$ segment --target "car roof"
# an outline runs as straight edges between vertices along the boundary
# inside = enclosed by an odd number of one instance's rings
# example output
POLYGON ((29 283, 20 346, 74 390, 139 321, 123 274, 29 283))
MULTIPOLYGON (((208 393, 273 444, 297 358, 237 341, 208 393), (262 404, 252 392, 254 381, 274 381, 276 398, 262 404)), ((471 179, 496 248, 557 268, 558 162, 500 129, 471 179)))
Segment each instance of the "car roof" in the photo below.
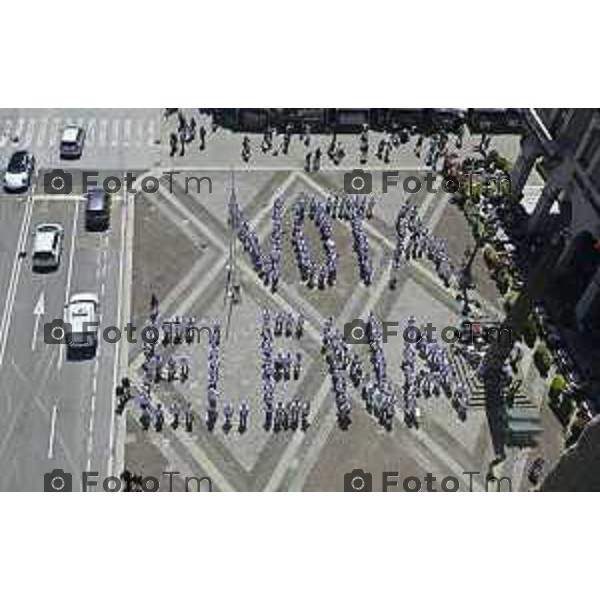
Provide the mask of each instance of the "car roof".
POLYGON ((70 302, 66 310, 66 320, 74 331, 83 331, 85 326, 89 326, 96 318, 96 312, 94 302, 94 298, 89 294, 79 294, 72 297, 70 302))
POLYGON ((105 198, 107 194, 104 189, 100 188, 91 188, 87 193, 87 210, 100 210, 104 209, 105 205, 105 198))
POLYGON ((83 293, 78 293, 71 296, 69 303, 88 302, 93 302, 98 303, 98 298, 96 294, 89 292, 81 292, 83 293))
POLYGON ((14 152, 10 159, 10 163, 16 162, 20 162, 24 161, 27 157, 29 152, 25 151, 17 151, 15 152, 14 152))
POLYGON ((56 231, 62 231, 63 229, 62 225, 61 225, 57 223, 41 223, 36 226, 36 232, 45 229, 56 231))
POLYGON ((77 141, 77 138, 81 129, 80 127, 74 125, 70 125, 63 130, 61 142, 73 142, 77 141))
POLYGON ((56 236, 56 231, 46 231, 42 232, 38 231, 36 234, 34 242, 34 253, 39 252, 47 252, 53 250, 54 241, 56 236))

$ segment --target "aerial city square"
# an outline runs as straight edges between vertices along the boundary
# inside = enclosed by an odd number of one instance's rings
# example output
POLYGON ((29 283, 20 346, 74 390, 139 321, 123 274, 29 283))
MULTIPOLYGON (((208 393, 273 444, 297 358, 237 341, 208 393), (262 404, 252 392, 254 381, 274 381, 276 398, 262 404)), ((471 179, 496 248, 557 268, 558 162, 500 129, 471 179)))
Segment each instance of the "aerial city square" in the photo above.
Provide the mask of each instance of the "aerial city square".
POLYGON ((2 227, 0 329, 0 491, 600 491, 600 361, 600 109, 343 109, 325 108, 283 109, 4 109, 0 109, 0 222, 2 227))

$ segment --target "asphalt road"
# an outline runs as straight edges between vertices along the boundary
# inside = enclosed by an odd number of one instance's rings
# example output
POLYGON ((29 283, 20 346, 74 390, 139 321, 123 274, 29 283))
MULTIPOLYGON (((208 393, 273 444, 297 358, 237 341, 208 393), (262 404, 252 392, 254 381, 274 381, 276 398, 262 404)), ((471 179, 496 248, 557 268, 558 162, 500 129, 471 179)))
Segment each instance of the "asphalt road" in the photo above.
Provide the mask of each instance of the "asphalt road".
POLYGON ((15 150, 26 149, 33 152, 42 168, 67 167, 74 164, 79 168, 110 169, 147 169, 158 163, 161 147, 156 143, 160 137, 161 109, 145 108, 27 108, 18 109, 0 108, 0 168, 15 150), (58 148, 63 127, 74 124, 86 130, 86 139, 82 158, 74 163, 60 159, 58 148))
POLYGON ((126 203, 122 196, 113 202, 111 229, 105 233, 85 232, 83 220, 83 200, 74 194, 71 198, 45 196, 34 191, 29 197, 0 195, 0 215, 2 230, 0 238, 0 284, 6 292, 0 301, 0 482, 0 491, 43 491, 44 474, 58 468, 72 474, 73 491, 82 490, 82 471, 98 471, 103 478, 113 468, 114 424, 113 391, 118 372, 119 345, 100 340, 96 357, 89 360, 69 361, 64 346, 47 344, 44 339, 44 324, 63 316, 64 303, 76 292, 95 292, 100 300, 100 328, 120 324, 125 263, 124 242, 126 203), (41 222, 57 222, 63 225, 65 234, 61 265, 57 272, 38 274, 31 270, 32 231, 41 222), (43 315, 35 316, 36 308, 42 308, 43 315), (21 259, 18 254, 21 249, 27 252, 21 259))

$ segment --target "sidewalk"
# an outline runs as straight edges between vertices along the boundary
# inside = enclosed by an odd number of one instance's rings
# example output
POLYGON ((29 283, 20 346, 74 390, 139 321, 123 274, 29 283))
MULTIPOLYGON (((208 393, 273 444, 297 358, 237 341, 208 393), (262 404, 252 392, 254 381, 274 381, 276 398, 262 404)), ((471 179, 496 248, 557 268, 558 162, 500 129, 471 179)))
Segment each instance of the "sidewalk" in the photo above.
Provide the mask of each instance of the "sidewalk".
MULTIPOLYGON (((407 144, 401 145, 390 153, 390 162, 386 164, 375 156, 379 142, 384 136, 382 132, 369 131, 369 159, 367 164, 361 165, 359 148, 360 144, 360 134, 338 134, 337 139, 344 147, 346 154, 340 165, 336 166, 326 154, 332 139, 332 135, 312 134, 308 147, 298 134, 293 135, 288 154, 284 155, 280 150, 283 136, 277 135, 274 142, 274 152, 263 153, 261 146, 263 139, 262 134, 247 134, 250 141, 252 154, 248 164, 241 159, 242 142, 244 134, 221 129, 213 133, 210 118, 205 115, 199 115, 197 111, 186 110, 188 121, 192 116, 196 119, 197 127, 204 126, 207 132, 205 150, 200 152, 198 137, 187 146, 185 156, 170 157, 169 134, 177 129, 177 117, 173 116, 161 124, 161 166, 166 169, 181 166, 190 166, 210 170, 233 169, 249 170, 256 169, 304 169, 308 152, 314 152, 319 147, 322 153, 321 162, 321 170, 326 171, 336 170, 347 171, 357 168, 376 170, 397 169, 404 171, 414 171, 429 170, 424 163, 427 146, 426 140, 420 159, 413 152, 417 137, 413 135, 407 144)), ((515 161, 519 151, 519 135, 502 135, 493 137, 491 147, 496 149, 511 161, 515 161)), ((462 158, 473 153, 475 146, 480 142, 480 136, 465 137, 461 151, 455 148, 456 136, 451 134, 448 147, 462 158)))

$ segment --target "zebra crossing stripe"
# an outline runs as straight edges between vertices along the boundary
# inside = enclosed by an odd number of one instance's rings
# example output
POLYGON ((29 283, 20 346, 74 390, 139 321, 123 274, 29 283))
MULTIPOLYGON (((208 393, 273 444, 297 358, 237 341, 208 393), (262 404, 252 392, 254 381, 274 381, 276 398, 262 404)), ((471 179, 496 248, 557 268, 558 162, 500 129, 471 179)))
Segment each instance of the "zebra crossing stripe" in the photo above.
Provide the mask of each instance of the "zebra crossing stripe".
POLYGON ((61 124, 61 118, 54 118, 50 132, 47 145, 49 147, 53 147, 56 142, 54 141, 58 138, 61 124))
POLYGON ((108 124, 108 120, 104 119, 103 118, 100 122, 100 127, 99 142, 98 146, 100 147, 104 147, 106 145, 107 137, 108 124))
POLYGON ((22 134, 24 126, 25 126, 25 119, 23 118, 19 118, 16 129, 12 133, 11 137, 21 139, 22 134))
POLYGON ((5 122, 0 134, 0 148, 2 148, 8 143, 10 136, 10 130, 12 126, 12 122, 7 120, 5 122))
POLYGON ((148 128, 148 144, 149 146, 153 146, 155 141, 155 121, 156 120, 152 119, 149 121, 148 128))
POLYGON ((143 140, 145 133, 145 121, 141 119, 137 121, 135 144, 139 149, 143 144, 143 140))
POLYGON ((36 145, 39 147, 43 145, 44 143, 48 127, 48 121, 49 120, 45 119, 41 121, 40 126, 37 133, 36 145))
POLYGON ((118 144, 119 136, 119 123, 118 119, 113 121, 112 139, 111 146, 115 148, 118 144))
POLYGON ((12 121, 10 120, 6 120, 5 123, 3 130, 3 134, 8 137, 10 136, 10 132, 12 128, 12 121))
POLYGON ((86 128, 86 143, 87 143, 93 146, 95 142, 96 132, 96 118, 92 117, 88 122, 86 128))
POLYGON ((27 123, 23 140, 23 146, 27 147, 31 145, 33 140, 36 121, 35 119, 30 119, 27 123))
POLYGON ((155 139, 158 134, 157 129, 157 120, 145 118, 129 118, 125 117, 112 119, 108 118, 100 119, 93 117, 80 117, 66 119, 62 117, 47 117, 43 118, 20 118, 16 120, 0 120, 0 148, 9 147, 13 138, 19 137, 19 145, 34 148, 56 148, 60 141, 62 130, 68 126, 77 126, 82 128, 86 135, 86 145, 102 148, 121 146, 127 148, 134 147, 139 148, 155 146, 155 139))
POLYGON ((127 148, 130 144, 131 133, 132 125, 131 119, 126 119, 124 123, 124 129, 123 146, 127 148))

